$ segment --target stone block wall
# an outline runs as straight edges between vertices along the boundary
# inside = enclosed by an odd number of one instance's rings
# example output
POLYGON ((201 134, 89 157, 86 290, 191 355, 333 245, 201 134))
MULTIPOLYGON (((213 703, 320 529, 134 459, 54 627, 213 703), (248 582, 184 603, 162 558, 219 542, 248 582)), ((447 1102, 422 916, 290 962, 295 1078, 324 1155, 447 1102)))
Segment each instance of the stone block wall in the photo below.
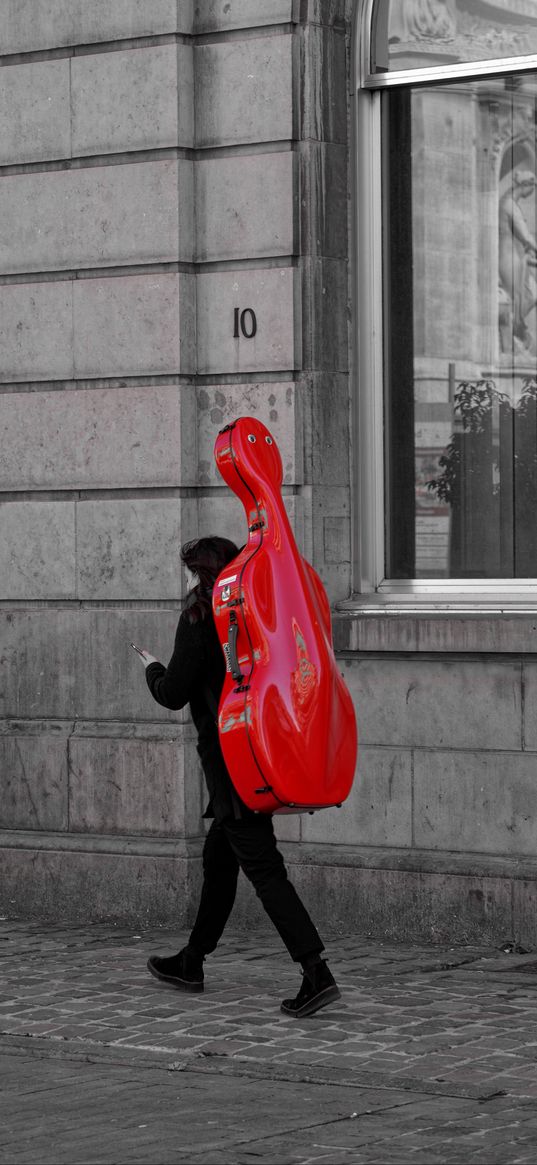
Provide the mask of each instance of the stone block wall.
MULTIPOLYGON (((238 414, 259 415, 275 433, 284 459, 284 499, 301 545, 323 574, 333 600, 347 596, 350 584, 349 430, 347 277, 346 32, 337 4, 315 12, 295 0, 199 0, 87 0, 2 3, 0 7, 0 216, 4 228, 0 262, 0 542, 0 644, 3 678, 0 700, 0 763, 5 793, 0 812, 1 901, 5 909, 68 917, 145 917, 184 920, 191 910, 203 835, 201 778, 189 716, 165 712, 151 701, 131 639, 166 660, 171 652, 181 590, 180 544, 197 533, 219 530, 242 542, 246 531, 242 507, 217 476, 212 451, 217 430, 238 414)), ((282 837, 298 840, 301 824, 280 823, 282 837)))
MULTIPOLYGON (((361 389, 350 376, 349 215, 351 144, 349 117, 351 0, 17 0, 0 0, 0 220, 4 225, 0 264, 0 664, 0 774, 0 907, 40 917, 188 921, 199 885, 203 789, 188 713, 170 713, 151 702, 131 640, 168 659, 179 611, 181 542, 201 532, 223 531, 239 542, 246 534, 242 507, 217 476, 212 452, 216 431, 236 415, 259 415, 275 433, 284 461, 284 497, 300 546, 325 580, 332 603, 338 659, 356 701, 360 738, 358 779, 344 808, 276 821, 293 878, 321 925, 364 928, 401 937, 536 941, 535 894, 536 623, 533 617, 379 614, 346 602, 351 590, 351 394, 361 389)), ((258 902, 243 884, 234 917, 251 927, 263 922, 258 902)))

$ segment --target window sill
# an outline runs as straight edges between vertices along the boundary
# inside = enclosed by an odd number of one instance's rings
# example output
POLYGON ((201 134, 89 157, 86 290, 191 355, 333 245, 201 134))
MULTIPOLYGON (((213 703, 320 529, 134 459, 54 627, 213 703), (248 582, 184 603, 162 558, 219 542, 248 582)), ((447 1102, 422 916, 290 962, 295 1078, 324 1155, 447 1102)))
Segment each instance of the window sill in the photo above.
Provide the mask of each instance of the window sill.
POLYGON ((333 615, 334 646, 337 653, 358 652, 380 652, 411 653, 420 652, 492 654, 537 654, 537 602, 518 596, 510 602, 496 596, 480 597, 454 596, 451 602, 413 594, 374 595, 356 596, 337 605, 333 615))

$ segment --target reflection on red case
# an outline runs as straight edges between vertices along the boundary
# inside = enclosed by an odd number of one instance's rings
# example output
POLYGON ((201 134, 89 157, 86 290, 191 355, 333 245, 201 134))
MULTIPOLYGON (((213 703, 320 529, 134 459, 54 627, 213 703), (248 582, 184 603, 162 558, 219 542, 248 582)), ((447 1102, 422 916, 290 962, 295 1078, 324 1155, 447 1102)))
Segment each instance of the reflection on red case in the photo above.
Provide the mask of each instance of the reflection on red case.
POLYGON ((239 554, 220 574, 213 590, 213 609, 217 631, 226 659, 226 674, 219 707, 219 735, 225 761, 238 794, 251 809, 269 813, 296 813, 337 805, 347 797, 353 781, 357 751, 357 729, 352 699, 336 664, 332 646, 329 602, 321 579, 298 551, 281 495, 282 465, 279 449, 268 429, 258 420, 245 417, 222 429, 215 443, 215 460, 225 481, 243 502, 248 524, 248 541, 239 554))

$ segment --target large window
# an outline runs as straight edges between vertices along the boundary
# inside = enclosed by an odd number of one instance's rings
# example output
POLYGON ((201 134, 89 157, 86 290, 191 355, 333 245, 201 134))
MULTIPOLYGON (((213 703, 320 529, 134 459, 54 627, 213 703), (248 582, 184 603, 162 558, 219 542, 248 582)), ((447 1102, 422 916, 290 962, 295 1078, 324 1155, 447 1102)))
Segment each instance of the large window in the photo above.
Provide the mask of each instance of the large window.
POLYGON ((537 0, 381 0, 363 5, 358 123, 358 193, 361 247, 358 299, 362 312, 359 390, 372 398, 361 411, 362 494, 371 520, 371 498, 376 497, 375 530, 362 540, 362 575, 373 590, 443 591, 506 588, 506 580, 521 580, 526 588, 537 583, 537 0))

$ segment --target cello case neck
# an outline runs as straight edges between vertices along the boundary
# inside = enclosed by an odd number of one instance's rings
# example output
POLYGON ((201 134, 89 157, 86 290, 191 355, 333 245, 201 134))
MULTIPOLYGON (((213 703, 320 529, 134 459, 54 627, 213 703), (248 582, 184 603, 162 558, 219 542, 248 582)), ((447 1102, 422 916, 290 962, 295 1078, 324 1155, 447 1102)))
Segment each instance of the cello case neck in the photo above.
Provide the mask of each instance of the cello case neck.
POLYGON ((248 520, 248 547, 253 550, 265 539, 280 548, 295 548, 295 543, 288 516, 281 495, 283 467, 279 450, 271 435, 262 422, 253 418, 242 418, 221 431, 215 445, 215 457, 218 468, 225 481, 242 502, 248 520))

